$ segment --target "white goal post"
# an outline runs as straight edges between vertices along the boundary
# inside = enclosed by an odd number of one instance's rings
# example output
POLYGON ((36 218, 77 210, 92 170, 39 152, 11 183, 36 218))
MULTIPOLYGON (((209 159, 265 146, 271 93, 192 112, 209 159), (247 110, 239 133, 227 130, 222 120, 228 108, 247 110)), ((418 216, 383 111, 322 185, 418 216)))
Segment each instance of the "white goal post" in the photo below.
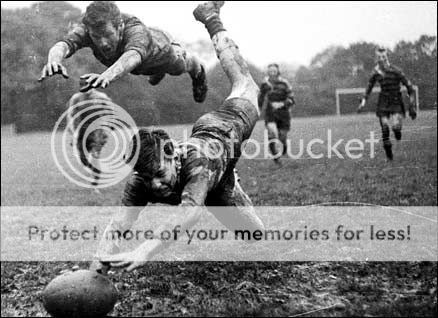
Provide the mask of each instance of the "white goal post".
MULTIPOLYGON (((336 89, 336 112, 337 116, 341 116, 340 97, 341 94, 360 94, 364 95, 366 90, 366 88, 338 88, 340 89, 336 89)), ((415 92, 416 104, 417 112, 419 112, 419 91, 418 86, 414 85, 413 84, 413 88, 415 92)), ((381 90, 380 87, 376 87, 371 91, 374 93, 380 93, 381 90)), ((403 86, 401 89, 403 92, 407 91, 406 87, 403 86)), ((359 100, 357 104, 359 105, 359 100)))

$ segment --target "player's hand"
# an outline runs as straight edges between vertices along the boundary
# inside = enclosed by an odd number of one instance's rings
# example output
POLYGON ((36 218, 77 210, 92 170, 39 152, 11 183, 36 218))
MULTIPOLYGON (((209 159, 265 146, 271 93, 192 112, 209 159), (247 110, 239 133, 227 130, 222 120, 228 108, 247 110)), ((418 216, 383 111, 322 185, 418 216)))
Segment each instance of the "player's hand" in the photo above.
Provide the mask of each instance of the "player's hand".
POLYGON ((409 109, 409 115, 412 120, 415 120, 417 116, 417 114, 414 106, 410 106, 409 109))
POLYGON ((364 107, 365 107, 366 103, 366 102, 365 98, 362 98, 360 103, 357 109, 358 114, 360 112, 361 112, 364 107))
POLYGON ((105 73, 100 74, 90 73, 91 74, 86 74, 81 76, 80 78, 81 82, 81 87, 80 92, 85 92, 93 88, 105 88, 110 84, 110 80, 105 73))
POLYGON ((122 253, 101 257, 100 262, 108 263, 113 268, 125 269, 128 272, 130 272, 145 265, 148 257, 144 253, 137 249, 130 252, 122 253))
POLYGON ((68 79, 69 77, 67 70, 61 63, 52 61, 52 62, 49 61, 43 68, 42 72, 41 73, 41 77, 37 81, 42 82, 46 77, 50 77, 55 75, 58 74, 62 75, 64 78, 68 79))
POLYGON ((291 107, 295 105, 295 103, 294 99, 290 98, 287 98, 286 100, 286 104, 291 107))

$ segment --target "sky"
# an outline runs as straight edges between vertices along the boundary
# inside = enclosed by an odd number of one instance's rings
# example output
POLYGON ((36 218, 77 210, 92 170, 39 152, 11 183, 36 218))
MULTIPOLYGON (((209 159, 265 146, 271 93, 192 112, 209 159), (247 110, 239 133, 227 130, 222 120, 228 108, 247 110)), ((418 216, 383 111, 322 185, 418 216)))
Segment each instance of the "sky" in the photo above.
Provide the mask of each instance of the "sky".
MULTIPOLYGON (((352 43, 360 41, 368 41, 391 48, 400 40, 412 41, 417 40, 422 34, 437 35, 437 1, 394 1, 346 2, 334 1, 330 2, 278 1, 255 1, 251 2, 235 1, 227 1, 223 7, 221 17, 230 35, 239 46, 244 56, 258 66, 264 66, 272 62, 308 65, 314 56, 329 46, 336 45, 347 46, 352 43)), ((135 15, 147 25, 158 27, 169 32, 176 38, 188 42, 209 38, 203 26, 193 19, 192 11, 200 1, 126 1, 120 2, 116 1, 122 12, 135 15)), ((34 1, 1 1, 2 8, 13 8, 30 6, 34 1)), ((68 1, 84 11, 90 1, 68 1)))

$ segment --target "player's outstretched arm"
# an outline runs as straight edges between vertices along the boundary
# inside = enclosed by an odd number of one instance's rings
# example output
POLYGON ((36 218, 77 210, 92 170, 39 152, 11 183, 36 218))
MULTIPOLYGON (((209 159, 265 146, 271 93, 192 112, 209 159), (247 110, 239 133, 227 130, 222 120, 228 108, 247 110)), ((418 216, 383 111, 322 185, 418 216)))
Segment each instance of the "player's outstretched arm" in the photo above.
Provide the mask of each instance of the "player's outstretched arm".
MULTIPOLYGON (((105 256, 100 258, 100 262, 109 264, 113 268, 127 269, 126 271, 130 272, 145 265, 152 257, 170 246, 175 241, 173 238, 163 242, 158 236, 156 239, 146 241, 133 251, 114 255, 105 256)), ((187 215, 178 220, 174 220, 167 222, 154 231, 154 233, 160 233, 165 230, 176 230, 180 233, 185 233, 199 221, 205 207, 198 206, 200 207, 192 207, 187 215)))
POLYGON ((93 73, 82 75, 81 78, 86 84, 79 90, 82 92, 88 91, 89 89, 96 88, 105 88, 112 82, 129 73, 142 63, 140 54, 134 50, 128 50, 110 67, 102 74, 95 74, 93 73))
POLYGON ((112 255, 119 252, 120 248, 121 239, 120 235, 131 228, 134 223, 138 218, 139 214, 144 208, 140 206, 132 206, 134 207, 123 206, 114 214, 110 222, 106 228, 99 244, 99 246, 95 256, 97 259, 90 264, 90 270, 94 270, 104 274, 110 269, 110 265, 107 263, 102 263, 99 259, 104 256, 108 255, 112 255))
POLYGON ((69 78, 67 70, 62 64, 63 60, 69 53, 69 48, 66 42, 58 42, 49 51, 47 64, 44 66, 40 77, 37 81, 43 81, 46 77, 50 77, 57 74, 61 74, 65 78, 69 78))
MULTIPOLYGON (((177 229, 178 233, 185 233, 193 227, 200 219, 202 214, 205 210, 204 202, 208 192, 209 179, 205 170, 201 170, 184 186, 180 208, 187 208, 187 214, 182 215, 178 218, 173 218, 162 224, 159 228, 154 230, 154 236, 166 230, 170 231, 177 229)), ((109 263, 110 267, 125 269, 129 272, 143 266, 155 255, 167 248, 179 238, 180 235, 174 238, 164 241, 158 236, 152 240, 148 240, 134 250, 130 252, 107 256, 100 258, 101 263, 109 263)))

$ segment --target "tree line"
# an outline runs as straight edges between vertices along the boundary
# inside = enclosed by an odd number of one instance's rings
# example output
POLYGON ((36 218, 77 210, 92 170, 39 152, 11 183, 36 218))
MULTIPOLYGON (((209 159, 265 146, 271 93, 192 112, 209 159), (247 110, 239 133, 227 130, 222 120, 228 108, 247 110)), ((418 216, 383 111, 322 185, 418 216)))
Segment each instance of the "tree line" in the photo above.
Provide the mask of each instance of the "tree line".
MULTIPOLYGON (((29 9, 1 9, 1 124, 15 124, 18 132, 38 130, 50 130, 65 109, 68 100, 79 88, 79 76, 86 73, 98 73, 106 69, 92 55, 89 49, 83 49, 65 62, 70 78, 66 80, 60 77, 52 78, 41 83, 37 82, 51 46, 66 34, 71 24, 80 21, 81 11, 66 1, 34 3, 29 9)), ((203 114, 218 107, 230 91, 230 85, 220 66, 216 65, 208 71, 209 92, 207 100, 202 105, 193 102, 191 82, 188 75, 177 77, 167 76, 158 86, 152 87, 148 84, 146 77, 129 75, 112 84, 105 92, 119 105, 125 108, 140 126, 188 123, 192 123, 203 114)), ((293 111, 295 116, 304 116, 327 115, 335 113, 335 88, 364 87, 375 64, 374 55, 377 44, 363 42, 353 44, 346 48, 338 46, 328 48, 315 56, 309 65, 297 68, 286 64, 282 65, 282 74, 291 82, 294 89, 297 104, 293 111)), ((436 106, 437 59, 436 50, 436 37, 424 35, 414 42, 400 41, 390 53, 390 60, 402 68, 408 77, 420 90, 420 101, 422 109, 436 106)), ((214 53, 210 42, 203 41, 186 45, 201 56, 214 53)), ((257 83, 261 82, 264 76, 264 70, 250 64, 250 70, 257 83)), ((353 111, 357 105, 352 105, 350 110, 353 111)))

